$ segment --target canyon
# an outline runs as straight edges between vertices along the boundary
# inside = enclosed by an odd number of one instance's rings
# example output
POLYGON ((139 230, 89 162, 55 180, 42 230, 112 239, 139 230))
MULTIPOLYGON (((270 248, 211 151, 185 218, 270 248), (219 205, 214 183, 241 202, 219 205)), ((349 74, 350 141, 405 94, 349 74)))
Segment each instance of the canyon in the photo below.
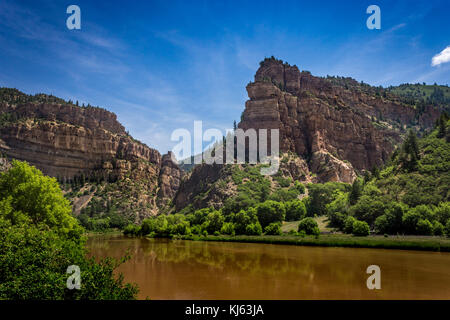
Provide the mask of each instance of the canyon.
MULTIPOLYGON (((188 172, 181 169, 172 153, 164 155, 131 137, 117 119, 115 114, 99 107, 83 106, 45 94, 27 95, 15 89, 0 88, 0 150, 4 157, 26 161, 64 184, 82 181, 83 185, 77 194, 70 190, 75 212, 79 212, 95 199, 105 205, 110 201, 136 223, 146 217, 164 212, 179 211, 193 203, 196 208, 209 206, 220 207, 226 198, 235 196, 237 187, 230 178, 231 172, 228 165, 198 165, 188 172), (226 188, 216 187, 218 181, 228 184, 226 188), (98 186, 99 181, 103 181, 106 185, 98 186)), ((360 83, 350 78, 334 77, 316 77, 307 72, 273 57, 262 60, 253 80, 246 87, 248 97, 238 127, 242 129, 278 129, 280 133, 280 150, 283 159, 278 175, 303 183, 332 181, 351 183, 359 175, 386 162, 409 128, 421 134, 432 128, 441 111, 437 106, 430 104, 417 107, 406 103, 398 96, 386 90, 360 83)), ((277 188, 277 183, 270 177, 272 189, 277 188)))

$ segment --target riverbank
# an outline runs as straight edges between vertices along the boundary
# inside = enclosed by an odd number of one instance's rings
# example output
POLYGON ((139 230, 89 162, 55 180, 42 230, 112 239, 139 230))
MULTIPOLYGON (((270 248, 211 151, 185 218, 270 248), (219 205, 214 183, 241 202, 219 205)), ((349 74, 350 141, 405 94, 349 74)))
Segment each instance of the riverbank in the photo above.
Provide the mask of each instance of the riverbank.
POLYGON ((416 250, 427 251, 450 252, 450 239, 442 237, 420 236, 376 236, 358 237, 342 234, 322 234, 317 238, 313 236, 304 236, 306 237, 288 235, 272 236, 265 235, 259 236, 230 236, 224 235, 214 236, 210 235, 206 236, 178 236, 173 239, 200 241, 242 242, 247 243, 283 244, 288 245, 315 246, 338 247, 372 248, 391 249, 416 250))

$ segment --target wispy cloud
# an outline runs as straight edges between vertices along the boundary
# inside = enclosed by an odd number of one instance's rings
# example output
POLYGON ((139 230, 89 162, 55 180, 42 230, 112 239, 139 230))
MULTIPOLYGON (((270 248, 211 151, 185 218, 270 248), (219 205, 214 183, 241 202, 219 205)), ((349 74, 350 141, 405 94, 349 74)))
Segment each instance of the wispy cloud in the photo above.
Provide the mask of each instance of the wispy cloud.
POLYGON ((450 46, 447 46, 446 48, 439 53, 435 55, 432 59, 432 61, 431 65, 433 66, 437 66, 444 63, 450 62, 450 46))

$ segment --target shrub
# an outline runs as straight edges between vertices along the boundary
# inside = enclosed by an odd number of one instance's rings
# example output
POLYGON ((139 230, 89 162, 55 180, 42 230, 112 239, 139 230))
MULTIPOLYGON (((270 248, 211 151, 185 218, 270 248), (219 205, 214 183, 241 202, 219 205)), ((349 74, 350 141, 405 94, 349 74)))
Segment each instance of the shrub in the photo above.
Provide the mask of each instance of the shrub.
POLYGON ((55 179, 45 176, 38 170, 22 162, 14 161, 11 169, 0 175, 0 300, 10 299, 15 300, 30 299, 34 300, 91 299, 135 299, 138 291, 136 286, 124 283, 122 275, 116 276, 114 271, 121 262, 113 259, 106 259, 98 262, 93 258, 88 258, 85 239, 82 235, 83 229, 71 215, 71 209, 55 179), (82 271, 82 284, 80 290, 69 290, 66 285, 68 276, 66 270, 69 265, 78 265, 82 271))
POLYGON ((262 233, 262 228, 259 222, 255 222, 257 223, 253 223, 246 226, 246 230, 245 234, 248 235, 261 235, 262 233))
POLYGON ((355 221, 353 225, 353 235, 358 236, 368 236, 370 232, 369 225, 364 221, 355 221))
POLYGON ((272 223, 265 228, 264 231, 266 235, 279 235, 282 233, 281 230, 281 223, 277 222, 273 223, 272 223))
POLYGON ((123 233, 126 235, 138 235, 139 233, 140 227, 138 225, 130 224, 124 228, 123 233))
POLYGON ((234 229, 237 235, 238 234, 246 234, 246 229, 248 225, 254 223, 258 222, 258 220, 256 214, 256 209, 252 208, 247 209, 249 210, 241 210, 237 213, 230 216, 231 220, 234 224, 234 229))
POLYGON ((227 222, 223 224, 221 229, 220 232, 220 233, 228 235, 234 235, 235 233, 234 227, 233 223, 229 222, 227 222))
POLYGON ((450 218, 450 203, 448 202, 442 202, 435 208, 434 213, 434 215, 437 220, 442 224, 445 225, 446 221, 448 221, 450 218))
POLYGON ((438 236, 442 236, 444 233, 444 226, 438 221, 434 221, 433 225, 433 229, 432 231, 433 235, 438 236))
POLYGON ((222 227, 224 222, 224 218, 222 215, 220 211, 214 211, 210 213, 209 213, 206 218, 204 223, 206 224, 205 227, 209 234, 212 234, 217 231, 220 231, 222 227))
POLYGON ((388 230, 390 230, 390 226, 388 218, 386 214, 379 216, 375 221, 375 230, 379 233, 383 233, 387 234, 388 230))
POLYGON ((344 228, 344 232, 350 234, 353 232, 353 228, 354 222, 357 220, 352 216, 347 216, 346 220, 345 218, 344 228))
POLYGON ((309 217, 301 220, 298 227, 298 232, 303 232, 308 235, 315 235, 320 234, 320 231, 317 223, 313 218, 309 217))
POLYGON ((450 238, 450 219, 449 219, 446 224, 445 229, 445 234, 448 235, 446 236, 450 238))
POLYGON ((293 200, 285 203, 286 217, 286 221, 293 221, 300 220, 304 218, 306 214, 306 208, 304 204, 301 200, 293 200))
POLYGON ((11 221, 13 225, 25 222, 31 224, 44 224, 62 235, 68 235, 69 237, 78 238, 83 231, 76 218, 71 215, 72 210, 69 202, 64 196, 56 179, 43 175, 43 173, 34 167, 29 165, 25 162, 14 160, 10 169, 0 175, 0 202, 1 214, 7 219, 11 221))
POLYGON ((294 185, 297 190, 298 190, 300 194, 304 194, 305 192, 305 187, 301 182, 297 181, 295 181, 294 185))
POLYGON ((285 206, 281 203, 270 200, 264 201, 266 202, 261 203, 256 207, 258 220, 262 227, 264 228, 273 222, 282 222, 285 218, 285 206))
POLYGON ((284 189, 282 188, 278 189, 269 196, 269 200, 272 200, 278 202, 284 202, 294 200, 298 198, 299 192, 295 187, 293 188, 288 189, 284 189))
POLYGON ((328 212, 326 210, 326 205, 332 202, 335 198, 337 191, 349 191, 350 185, 342 183, 334 182, 330 182, 323 184, 308 184, 309 198, 310 198, 308 208, 307 206, 308 215, 312 216, 315 214, 319 215, 324 215, 328 212))
POLYGON ((433 226, 429 220, 427 219, 420 219, 417 224, 417 225, 416 229, 418 234, 423 235, 431 235, 433 230, 433 226))
POLYGON ((417 225, 419 221, 421 218, 420 213, 412 209, 405 213, 402 219, 403 228, 406 234, 417 234, 417 225))

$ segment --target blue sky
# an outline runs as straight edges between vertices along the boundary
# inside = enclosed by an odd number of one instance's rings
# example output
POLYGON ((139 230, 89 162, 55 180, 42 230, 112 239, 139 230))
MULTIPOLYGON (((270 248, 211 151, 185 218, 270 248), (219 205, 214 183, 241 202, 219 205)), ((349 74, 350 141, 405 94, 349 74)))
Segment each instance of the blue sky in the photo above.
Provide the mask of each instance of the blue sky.
POLYGON ((245 86, 253 77, 262 59, 273 55, 320 76, 332 75, 349 76, 373 85, 394 85, 420 82, 450 84, 450 62, 432 66, 431 59, 450 45, 450 1, 261 1, 195 1, 191 0, 177 1, 81 1, 22 1, 0 0, 0 86, 15 87, 27 93, 51 93, 57 96, 103 107, 116 113, 119 119, 133 136, 164 153, 177 143, 170 141, 170 133, 177 128, 193 129, 193 120, 202 120, 205 129, 211 127, 223 130, 232 127, 233 120, 239 119, 247 97, 245 86), (66 7, 76 3, 81 9, 81 30, 67 30, 66 25, 66 7), (366 9, 371 3, 381 7, 381 30, 368 30, 366 9))

